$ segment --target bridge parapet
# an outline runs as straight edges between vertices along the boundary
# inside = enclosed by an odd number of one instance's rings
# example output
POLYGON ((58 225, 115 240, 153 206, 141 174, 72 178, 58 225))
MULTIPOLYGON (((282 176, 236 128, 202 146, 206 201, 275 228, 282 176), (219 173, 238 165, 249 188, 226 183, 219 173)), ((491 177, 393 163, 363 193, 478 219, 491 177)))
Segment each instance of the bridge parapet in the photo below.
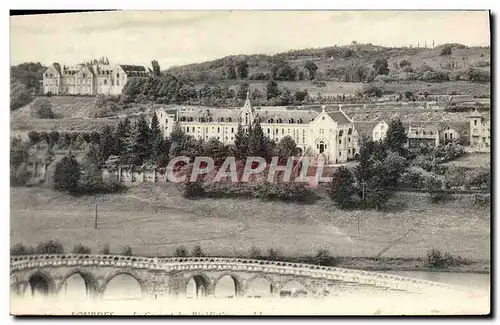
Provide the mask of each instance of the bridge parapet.
POLYGON ((441 283, 389 274, 368 271, 325 266, 277 261, 236 258, 212 257, 178 257, 164 258, 129 256, 111 255, 74 254, 52 254, 44 255, 11 256, 11 272, 18 270, 48 267, 69 266, 96 266, 135 269, 160 270, 169 272, 180 271, 221 271, 267 273, 322 279, 332 281, 338 281, 349 282, 412 292, 421 292, 434 289, 448 289, 455 290, 463 288, 441 283))

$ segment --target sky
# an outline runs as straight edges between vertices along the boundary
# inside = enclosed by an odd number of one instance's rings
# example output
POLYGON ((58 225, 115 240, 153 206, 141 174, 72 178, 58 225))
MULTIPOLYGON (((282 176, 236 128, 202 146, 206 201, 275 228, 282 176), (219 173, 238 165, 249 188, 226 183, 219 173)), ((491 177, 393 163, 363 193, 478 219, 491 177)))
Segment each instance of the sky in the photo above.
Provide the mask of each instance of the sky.
POLYGON ((152 59, 157 59, 162 69, 177 65, 201 62, 235 54, 254 54, 259 53, 272 54, 292 49, 313 48, 349 44, 354 40, 360 43, 371 43, 375 45, 400 46, 431 44, 458 43, 470 46, 490 46, 489 12, 485 11, 125 11, 121 12, 108 12, 15 16, 10 18, 11 54, 11 65, 27 62, 40 62, 47 66, 54 62, 69 65, 104 56, 109 58, 111 63, 149 65, 152 59))

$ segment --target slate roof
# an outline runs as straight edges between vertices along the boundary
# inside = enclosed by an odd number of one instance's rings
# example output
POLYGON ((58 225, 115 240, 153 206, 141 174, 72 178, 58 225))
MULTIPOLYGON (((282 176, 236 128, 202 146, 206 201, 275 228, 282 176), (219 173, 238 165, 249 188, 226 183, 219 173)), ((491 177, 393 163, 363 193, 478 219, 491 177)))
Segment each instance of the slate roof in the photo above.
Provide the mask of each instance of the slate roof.
POLYGON ((340 111, 330 112, 326 113, 335 121, 339 124, 350 124, 352 123, 345 114, 344 112, 339 110, 340 111))

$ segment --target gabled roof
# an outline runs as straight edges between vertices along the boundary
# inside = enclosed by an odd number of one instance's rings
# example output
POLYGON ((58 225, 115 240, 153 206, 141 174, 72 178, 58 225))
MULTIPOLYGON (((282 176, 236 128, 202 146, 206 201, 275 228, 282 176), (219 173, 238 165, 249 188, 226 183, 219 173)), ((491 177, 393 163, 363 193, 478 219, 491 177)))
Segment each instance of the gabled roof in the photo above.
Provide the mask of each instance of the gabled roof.
POLYGON ((127 75, 135 75, 133 76, 147 75, 147 72, 145 67, 144 66, 134 65, 120 65, 120 66, 127 75))
POLYGON ((355 122, 354 123, 354 127, 356 131, 357 131, 359 135, 366 135, 370 137, 371 139, 373 131, 373 130, 376 125, 382 121, 363 121, 359 122, 357 121, 355 122))
POLYGON ((340 111, 331 112, 327 112, 327 113, 333 120, 339 124, 349 124, 353 123, 351 121, 345 114, 342 110, 338 110, 340 111))

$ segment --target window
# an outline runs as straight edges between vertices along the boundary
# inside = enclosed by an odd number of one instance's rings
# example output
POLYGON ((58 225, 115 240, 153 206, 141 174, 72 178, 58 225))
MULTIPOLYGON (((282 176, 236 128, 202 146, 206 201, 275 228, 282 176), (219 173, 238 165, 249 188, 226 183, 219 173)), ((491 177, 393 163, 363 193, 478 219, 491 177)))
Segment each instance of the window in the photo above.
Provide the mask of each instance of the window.
POLYGON ((107 85, 107 80, 105 78, 104 82, 104 85, 107 85))
POLYGON ((342 139, 339 139, 339 144, 342 144, 342 139))
POLYGON ((453 133, 450 132, 450 139, 453 139, 453 133))
POLYGON ((116 80, 116 85, 119 86, 120 86, 120 81, 118 80, 116 80))
POLYGON ((415 134, 418 135, 418 131, 415 131, 415 134))
POLYGON ((282 135, 284 135, 284 131, 286 130, 282 129, 282 135))
POLYGON ((474 120, 474 124, 476 127, 477 124, 477 120, 474 120))
POLYGON ((198 127, 198 133, 200 133, 201 129, 200 131, 200 127, 198 127))
POLYGON ((271 129, 267 128, 267 133, 270 134, 270 130, 271 129))
POLYGON ((339 157, 341 157, 341 151, 339 151, 339 157))
POLYGON ((118 72, 116 76, 118 79, 120 76, 118 72))
POLYGON ((351 152, 351 151, 352 150, 348 149, 348 153, 350 156, 351 152))
POLYGON ((220 131, 220 127, 218 127, 217 130, 218 134, 220 131))
POLYGON ((234 128, 232 126, 231 130, 231 133, 234 133, 234 128))
POLYGON ((349 136, 348 138, 348 142, 351 142, 351 138, 349 136))

